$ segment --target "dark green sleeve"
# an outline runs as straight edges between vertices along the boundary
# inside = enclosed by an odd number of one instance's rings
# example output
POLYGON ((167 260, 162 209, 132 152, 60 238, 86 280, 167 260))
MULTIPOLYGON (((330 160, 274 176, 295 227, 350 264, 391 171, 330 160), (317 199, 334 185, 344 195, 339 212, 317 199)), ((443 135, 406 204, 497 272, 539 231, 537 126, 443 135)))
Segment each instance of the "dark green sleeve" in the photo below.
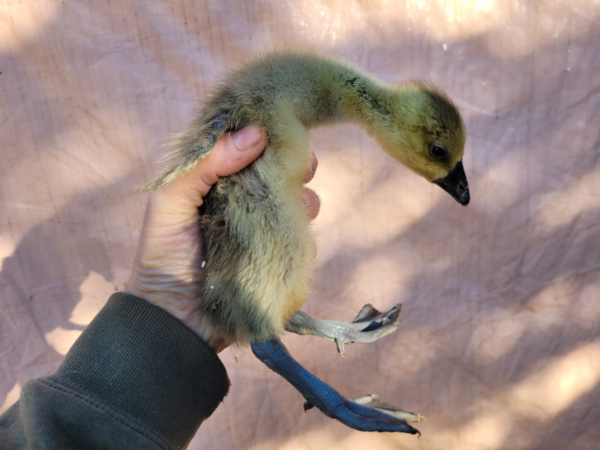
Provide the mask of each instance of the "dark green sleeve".
POLYGON ((22 388, 20 400, 0 417, 0 449, 172 449, 185 448, 202 422, 212 414, 228 392, 229 382, 224 366, 212 349, 180 321, 161 309, 141 299, 127 294, 119 293, 113 295, 71 348, 56 373, 48 377, 28 381, 22 388))

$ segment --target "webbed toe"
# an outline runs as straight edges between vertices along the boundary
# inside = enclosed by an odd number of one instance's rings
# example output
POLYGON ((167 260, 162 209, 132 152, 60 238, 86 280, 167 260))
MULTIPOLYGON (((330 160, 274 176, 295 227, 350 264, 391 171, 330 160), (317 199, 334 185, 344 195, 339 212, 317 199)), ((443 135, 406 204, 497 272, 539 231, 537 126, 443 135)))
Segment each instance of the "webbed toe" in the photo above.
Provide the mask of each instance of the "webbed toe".
POLYGON ((368 303, 361 310, 352 323, 337 321, 314 319, 304 312, 298 310, 285 325, 286 330, 301 335, 315 335, 335 342, 339 353, 344 357, 344 345, 351 343, 368 343, 373 342, 397 330, 398 319, 402 305, 398 304, 388 311, 383 313, 378 310, 368 303))

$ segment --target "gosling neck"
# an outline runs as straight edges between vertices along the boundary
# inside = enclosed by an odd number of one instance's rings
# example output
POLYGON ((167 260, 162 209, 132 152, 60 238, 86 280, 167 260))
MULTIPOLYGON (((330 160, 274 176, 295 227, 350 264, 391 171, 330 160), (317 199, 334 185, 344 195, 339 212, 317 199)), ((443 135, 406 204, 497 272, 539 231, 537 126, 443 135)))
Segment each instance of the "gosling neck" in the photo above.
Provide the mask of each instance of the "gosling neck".
POLYGON ((340 107, 345 120, 349 120, 357 123, 368 129, 373 127, 373 123, 386 116, 390 115, 386 92, 387 88, 355 72, 345 74, 342 78, 342 90, 343 94, 340 99, 340 107))

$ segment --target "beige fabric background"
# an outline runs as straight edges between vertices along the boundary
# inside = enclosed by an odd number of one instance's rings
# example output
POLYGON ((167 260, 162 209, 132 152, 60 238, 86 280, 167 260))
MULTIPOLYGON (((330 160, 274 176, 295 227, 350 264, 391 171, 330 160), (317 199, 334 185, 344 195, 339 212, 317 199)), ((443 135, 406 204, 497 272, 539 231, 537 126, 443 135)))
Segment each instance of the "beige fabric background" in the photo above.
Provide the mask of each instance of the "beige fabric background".
POLYGON ((305 311, 319 317, 349 320, 368 301, 382 309, 405 303, 399 332, 375 344, 349 346, 345 360, 337 356, 334 344, 311 337, 284 337, 293 355, 311 371, 349 396, 375 392, 388 401, 424 414, 429 420, 419 426, 423 436, 358 433, 314 411, 302 412, 302 399, 288 384, 257 361, 249 350, 222 352, 233 386, 224 403, 201 428, 190 448, 243 449, 454 449, 597 449, 600 436, 599 243, 600 201, 600 3, 596 0, 563 1, 433 0, 291 0, 287 1, 179 0, 111 1, 4 0, 0 2, 0 404, 5 409, 16 400, 26 379, 51 374, 80 332, 127 277, 139 231, 145 198, 134 192, 155 174, 165 136, 183 128, 221 74, 254 54, 285 43, 307 45, 347 59, 385 81, 424 77, 443 86, 462 110, 468 130, 465 165, 472 192, 472 203, 464 209, 441 190, 394 163, 361 130, 348 126, 316 130, 311 136, 321 166, 312 185, 322 198, 322 211, 317 221, 320 267, 305 311))

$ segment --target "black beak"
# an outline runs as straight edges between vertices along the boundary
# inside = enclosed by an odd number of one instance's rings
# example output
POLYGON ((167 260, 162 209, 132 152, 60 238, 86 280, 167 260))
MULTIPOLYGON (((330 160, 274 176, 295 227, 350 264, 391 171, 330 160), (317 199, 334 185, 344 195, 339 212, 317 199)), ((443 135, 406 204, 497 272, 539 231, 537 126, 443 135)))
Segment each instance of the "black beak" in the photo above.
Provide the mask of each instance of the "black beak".
POLYGON ((433 182, 438 185, 447 192, 462 205, 465 206, 470 202, 470 196, 468 184, 463 166, 461 159, 448 174, 446 177, 434 180, 433 182))

